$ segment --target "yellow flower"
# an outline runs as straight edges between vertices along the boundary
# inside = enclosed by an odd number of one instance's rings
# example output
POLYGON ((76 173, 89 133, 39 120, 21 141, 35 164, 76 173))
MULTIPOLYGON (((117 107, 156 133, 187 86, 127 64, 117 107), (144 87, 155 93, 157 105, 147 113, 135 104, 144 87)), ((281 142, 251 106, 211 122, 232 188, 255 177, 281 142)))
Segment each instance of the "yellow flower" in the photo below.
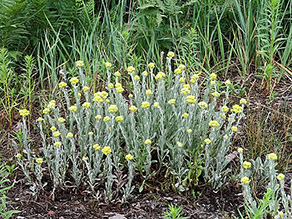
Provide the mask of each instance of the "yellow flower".
POLYGON ((284 179, 285 177, 285 175, 281 173, 279 175, 278 173, 277 179, 280 181, 284 179))
POLYGON ((219 124, 216 120, 212 120, 209 122, 209 126, 214 127, 218 127, 219 125, 219 124))
POLYGON ((275 153, 271 153, 267 155, 269 160, 277 160, 277 155, 275 153))
POLYGON ((66 138, 72 138, 73 137, 73 133, 69 132, 66 136, 66 138))
POLYGON ((181 142, 177 141, 177 143, 178 147, 182 147, 183 145, 181 142))
POLYGON ((100 94, 104 99, 107 98, 108 94, 106 91, 102 91, 100 94))
POLYGON ((141 108, 142 106, 142 108, 146 108, 150 107, 150 103, 146 101, 142 102, 141 108))
POLYGON ((242 176, 241 181, 243 184, 248 184, 250 180, 249 179, 248 177, 243 177, 242 176))
POLYGON ((210 86, 213 86, 217 83, 215 81, 211 81, 210 84, 210 86))
POLYGON ((105 146, 102 150, 102 151, 106 156, 112 152, 110 147, 109 146, 105 146))
POLYGON ((135 68, 133 66, 129 66, 127 69, 128 73, 134 73, 135 72, 135 68))
POLYGON ((111 113, 114 113, 118 111, 118 109, 117 105, 111 105, 108 107, 108 111, 111 113))
POLYGON ((174 74, 178 75, 182 73, 182 70, 179 68, 178 68, 174 70, 174 74))
POLYGON ((133 155, 129 154, 128 153, 125 157, 126 160, 129 161, 133 159, 133 155))
POLYGON ((95 150, 100 150, 101 148, 99 144, 94 144, 93 147, 95 150))
POLYGON ((56 132, 53 132, 52 136, 53 134, 53 137, 59 137, 60 136, 60 132, 58 131, 54 131, 56 132))
POLYGON ((117 77, 120 77, 121 75, 118 71, 113 74, 117 77))
POLYGON ((243 149, 241 148, 239 148, 237 149, 238 153, 243 153, 243 149))
POLYGON ((231 129, 233 132, 237 132, 238 130, 239 129, 235 126, 232 126, 231 129))
POLYGON ((129 94, 128 96, 129 98, 133 98, 133 94, 129 94))
POLYGON ((60 89, 61 89, 67 86, 67 83, 63 82, 60 82, 58 85, 60 89))
POLYGON ((139 81, 140 79, 141 78, 137 75, 135 75, 134 78, 134 80, 139 81))
POLYGON ((17 158, 21 158, 23 156, 19 153, 14 156, 17 158))
POLYGON ((96 119, 101 119, 103 117, 100 115, 95 116, 96 119))
POLYGON ((147 71, 143 71, 142 74, 145 78, 146 77, 148 76, 148 72, 147 71))
POLYGON ((242 165, 245 169, 251 168, 251 163, 247 161, 244 161, 242 165))
POLYGON ((169 51, 167 54, 168 57, 173 58, 175 56, 174 52, 169 51))
POLYGON ((124 117, 123 119, 123 116, 118 116, 115 118, 116 122, 123 121, 124 117))
POLYGON ((88 157, 87 156, 83 156, 82 159, 85 163, 88 159, 88 157))
POLYGON ((61 118, 58 118, 58 122, 63 123, 65 122, 65 119, 63 117, 59 117, 61 118))
POLYGON ((242 107, 236 104, 237 105, 233 105, 232 108, 232 112, 237 113, 241 113, 242 111, 242 107))
POLYGON ((148 66, 148 68, 153 69, 155 68, 155 64, 154 63, 150 63, 146 66, 148 66))
POLYGON ((146 89, 146 95, 149 95, 147 96, 152 95, 152 91, 148 89, 147 91, 146 89))
POLYGON ((55 141, 54 146, 59 147, 61 147, 61 142, 56 142, 55 141))
POLYGON ((188 133, 192 133, 192 129, 188 129, 187 131, 188 133))
POLYGON ((105 62, 105 67, 107 68, 111 68, 112 66, 113 65, 109 62, 105 62))
POLYGON ((230 85, 231 83, 231 81, 229 79, 225 81, 226 86, 227 85, 230 85))
POLYGON ((201 107, 203 109, 208 107, 208 104, 206 102, 202 101, 198 103, 199 107, 201 107))
POLYGON ((227 106, 222 106, 221 110, 226 113, 230 110, 229 109, 227 106))
POLYGON ((150 139, 146 139, 144 143, 147 145, 150 145, 151 144, 151 140, 150 139))
POLYGON ((81 97, 81 93, 79 91, 77 95, 79 96, 77 97, 81 97))
POLYGON ((105 116, 103 120, 105 122, 107 122, 111 120, 112 119, 108 116, 105 116))
POLYGON ((189 115, 188 113, 184 113, 183 112, 182 117, 186 118, 190 116, 189 115))
POLYGON ((89 132, 88 135, 91 136, 95 133, 92 132, 89 132))
POLYGON ((83 67, 84 66, 84 62, 79 60, 80 61, 76 61, 75 63, 77 68, 78 67, 83 67))
POLYGON ((51 100, 48 105, 47 107, 51 109, 54 109, 56 105, 56 101, 55 100, 51 100))
POLYGON ((24 109, 22 110, 20 110, 19 113, 22 117, 28 116, 30 112, 28 110, 24 109))
POLYGON ((211 140, 208 138, 203 141, 208 145, 211 143, 211 140))
POLYGON ((110 89, 114 88, 114 84, 113 83, 109 83, 108 86, 109 90, 110 89))
POLYGON ((285 214, 281 211, 279 211, 278 214, 279 217, 283 217, 284 215, 285 214))
POLYGON ((122 87, 122 84, 120 83, 116 83, 115 86, 115 88, 122 87))
POLYGON ((36 158, 36 162, 40 164, 44 163, 43 162, 43 158, 36 158))
POLYGON ((220 93, 216 92, 213 92, 212 95, 217 98, 220 96, 220 93))
POLYGON ((228 139, 228 135, 226 134, 222 137, 224 137, 224 139, 228 139))
POLYGON ((121 93, 125 90, 121 87, 117 87, 119 88, 116 88, 116 92, 119 93, 121 93))
POLYGON ((129 111, 135 112, 139 109, 135 106, 131 106, 129 109, 131 110, 129 111))
POLYGON ((184 88, 190 89, 190 85, 188 84, 184 84, 183 87, 184 88))
POLYGON ((42 122, 43 120, 42 116, 41 118, 40 116, 37 120, 38 122, 42 122))
POLYGON ((48 114, 50 111, 50 109, 49 108, 45 108, 43 111, 44 114, 48 114))
POLYGON ((56 129, 55 125, 54 127, 53 125, 50 129, 51 131, 55 131, 56 129))
POLYGON ((190 90, 187 88, 182 88, 181 91, 181 93, 186 95, 189 94, 190 94, 190 90))
POLYGON ((215 73, 211 73, 213 74, 210 74, 210 78, 213 80, 216 80, 217 79, 217 75, 215 73))
POLYGON ((177 67, 180 68, 178 69, 185 70, 186 66, 185 68, 185 65, 181 64, 177 67))
POLYGON ((195 81, 199 80, 199 75, 197 74, 193 74, 195 75, 192 75, 191 79, 195 80, 195 81))
POLYGON ((83 108, 89 108, 91 104, 88 102, 84 102, 82 105, 83 108))
POLYGON ((84 86, 82 89, 83 92, 87 92, 90 88, 88 86, 84 86))
POLYGON ((77 106, 74 105, 69 107, 69 111, 76 112, 77 110, 77 106))
POLYGON ((159 102, 155 102, 153 105, 153 107, 158 107, 159 106, 159 102))
POLYGON ((79 81, 77 77, 73 77, 70 79, 70 83, 74 85, 76 85, 79 81))
POLYGON ((156 80, 159 80, 163 78, 163 77, 159 72, 155 77, 156 80))
POLYGON ((102 97, 101 96, 97 96, 97 94, 93 99, 94 102, 102 103, 103 101, 102 97))
POLYGON ((242 98, 241 100, 240 98, 240 104, 246 104, 247 103, 246 99, 242 98))
POLYGON ((195 103, 196 101, 196 100, 195 96, 190 95, 186 97, 186 102, 189 103, 195 103))
POLYGON ((171 99, 167 102, 170 104, 175 104, 176 100, 175 99, 171 99))

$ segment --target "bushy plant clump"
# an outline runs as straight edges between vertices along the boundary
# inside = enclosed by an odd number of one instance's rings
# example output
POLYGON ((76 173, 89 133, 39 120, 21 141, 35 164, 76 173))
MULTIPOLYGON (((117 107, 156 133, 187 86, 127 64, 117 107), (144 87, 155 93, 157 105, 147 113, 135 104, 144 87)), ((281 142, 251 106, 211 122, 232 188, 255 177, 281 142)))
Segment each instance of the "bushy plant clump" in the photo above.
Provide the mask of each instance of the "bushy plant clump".
MULTIPOLYGON (((243 152, 243 148, 238 149, 240 159, 241 167, 241 181, 243 188, 243 192, 245 204, 245 214, 250 218, 263 218, 268 215, 278 219, 287 219, 292 217, 292 198, 291 200, 292 194, 288 195, 285 190, 285 175, 281 173, 278 173, 276 169, 278 156, 274 153, 267 154, 265 161, 263 162, 259 156, 256 160, 244 161, 243 152), (264 184, 267 190, 261 199, 260 197, 261 194, 258 188, 263 186, 264 184)), ((292 192, 292 187, 289 191, 292 192)))
POLYGON ((51 100, 42 112, 43 116, 37 119, 42 141, 42 155, 32 155, 31 145, 27 140, 26 117, 29 113, 26 109, 19 111, 23 118, 23 151, 17 155, 19 163, 30 182, 34 184, 36 188, 41 189, 45 186, 43 177, 44 169, 47 168, 55 189, 61 187, 87 185, 98 197, 102 189, 105 198, 109 201, 117 195, 123 194, 124 199, 128 197, 134 188, 132 184, 134 176, 139 175, 142 179, 140 191, 148 180, 163 171, 166 178, 170 178, 175 190, 184 191, 198 183, 200 174, 215 189, 219 189, 227 180, 227 175, 230 171, 226 157, 230 147, 232 137, 238 130, 239 120, 244 117, 243 110, 246 100, 241 98, 240 103, 229 107, 229 80, 224 83, 224 93, 219 91, 217 85, 217 75, 213 73, 205 80, 201 81, 199 75, 186 69, 185 65, 181 64, 173 71, 171 65, 175 53, 169 52, 167 56, 166 72, 156 72, 154 63, 149 63, 144 71, 138 75, 138 71, 132 65, 127 68, 133 87, 127 95, 121 83, 120 72, 112 73, 112 63, 105 63, 108 77, 106 89, 95 92, 85 80, 82 61, 75 62, 79 72, 79 76, 58 83, 63 97, 61 101, 51 100), (124 175, 127 170, 129 175, 124 175))

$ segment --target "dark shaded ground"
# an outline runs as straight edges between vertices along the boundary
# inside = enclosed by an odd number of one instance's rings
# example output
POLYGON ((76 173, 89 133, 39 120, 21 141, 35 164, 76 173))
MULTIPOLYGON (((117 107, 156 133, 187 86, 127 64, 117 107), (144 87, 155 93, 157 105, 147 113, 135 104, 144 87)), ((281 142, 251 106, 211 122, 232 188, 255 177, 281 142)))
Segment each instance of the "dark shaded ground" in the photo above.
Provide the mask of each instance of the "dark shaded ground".
POLYGON ((67 194, 57 194, 55 201, 51 200, 48 196, 44 195, 40 196, 36 201, 28 187, 24 189, 19 183, 10 191, 9 196, 14 203, 11 207, 16 210, 21 210, 22 212, 14 216, 14 218, 24 218, 28 219, 39 218, 56 218, 60 219, 81 218, 104 218, 121 219, 126 218, 130 219, 143 218, 147 219, 162 218, 164 211, 168 210, 168 204, 172 203, 175 205, 183 207, 184 216, 188 216, 199 219, 231 218, 240 204, 241 197, 240 193, 240 189, 232 185, 226 187, 217 193, 213 193, 211 189, 205 189, 200 191, 201 195, 198 199, 186 194, 185 195, 172 193, 170 194, 154 193, 135 194, 126 204, 115 204, 107 205, 104 203, 95 203, 89 196, 78 194, 79 195, 67 194))

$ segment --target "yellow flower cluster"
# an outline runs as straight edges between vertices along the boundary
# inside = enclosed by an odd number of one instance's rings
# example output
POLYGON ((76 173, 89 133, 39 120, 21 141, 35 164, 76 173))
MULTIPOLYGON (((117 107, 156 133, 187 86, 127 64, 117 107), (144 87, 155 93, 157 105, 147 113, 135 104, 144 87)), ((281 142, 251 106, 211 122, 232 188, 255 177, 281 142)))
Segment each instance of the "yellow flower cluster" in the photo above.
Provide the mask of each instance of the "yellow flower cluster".
POLYGON ((118 116, 115 118, 116 122, 124 121, 122 120, 124 119, 123 116, 118 116))
POLYGON ((53 132, 52 136, 53 134, 53 137, 59 137, 61 133, 58 131, 54 131, 56 132, 53 132))
POLYGON ((76 112, 77 110, 77 106, 74 105, 69 107, 69 111, 76 112))
POLYGON ((112 152, 111 148, 109 146, 105 146, 102 150, 102 151, 106 156, 112 152))
POLYGON ((28 116, 30 112, 28 110, 24 109, 22 110, 20 110, 19 113, 22 117, 24 117, 28 116))
POLYGON ((167 55, 168 57, 173 58, 175 56, 174 52, 170 51, 167 53, 167 55))
POLYGON ((198 106, 203 109, 207 108, 208 106, 208 104, 206 102, 202 101, 198 103, 198 106))
POLYGON ((60 82, 58 86, 59 86, 60 90, 61 89, 67 86, 67 83, 63 82, 60 82))
POLYGON ((214 73, 210 74, 211 81, 212 80, 216 80, 217 79, 217 75, 214 73))
POLYGON ((248 177, 243 177, 242 176, 241 181, 243 184, 248 184, 250 180, 249 179, 248 177))
POLYGON ((151 140, 150 139, 146 139, 144 143, 147 145, 150 145, 151 144, 151 140))
POLYGON ((175 99, 171 99, 167 102, 170 104, 174 105, 176 101, 175 99))
POLYGON ((131 106, 129 109, 131 110, 129 111, 135 112, 139 109, 135 106, 131 106))
POLYGON ((128 153, 125 157, 126 160, 129 161, 133 159, 133 155, 129 154, 128 153))
POLYGON ((70 80, 70 82, 72 85, 76 85, 79 81, 80 80, 76 77, 72 77, 70 80))
POLYGON ((242 111, 242 107, 236 104, 237 105, 233 105, 232 108, 232 112, 237 113, 241 113, 242 111))
POLYGON ((153 107, 157 108, 159 106, 159 102, 155 102, 153 105, 153 107))
POLYGON ((186 97, 186 102, 189 103, 195 103, 196 101, 196 100, 195 96, 191 95, 190 95, 186 97))
POLYGON ((218 127, 219 125, 219 124, 216 120, 212 120, 209 122, 209 126, 212 127, 218 127))
POLYGON ((277 160, 277 155, 275 153, 271 153, 267 155, 269 160, 277 160))
POLYGON ((245 169, 251 168, 251 163, 247 161, 244 161, 242 165, 245 169))
POLYGON ((108 107, 108 111, 111 113, 114 113, 118 111, 118 109, 117 105, 111 105, 108 107))
POLYGON ((142 108, 146 108, 150 107, 150 103, 146 101, 142 102, 141 108, 142 106, 142 108))
POLYGON ((182 117, 186 118, 190 116, 189 115, 188 113, 184 113, 183 112, 182 117))
POLYGON ((152 91, 148 89, 147 91, 146 89, 146 95, 149 95, 147 96, 152 95, 152 91))
POLYGON ((208 146, 212 141, 208 138, 203 141, 205 142, 208 146))
POLYGON ((36 158, 36 162, 39 164, 42 164, 43 162, 43 158, 36 158))
POLYGON ((88 108, 92 105, 88 102, 84 102, 82 105, 83 108, 88 108))
POLYGON ((66 138, 72 138, 73 137, 73 133, 69 132, 66 136, 66 138))
POLYGON ((135 72, 135 68, 133 66, 129 66, 127 69, 128 73, 134 73, 135 72))
POLYGON ((155 64, 154 63, 150 63, 146 66, 148 66, 148 68, 153 69, 155 68, 155 64))
POLYGON ((105 67, 107 68, 111 68, 112 66, 113 65, 109 62, 105 62, 105 67))
POLYGON ((63 123, 65 122, 65 119, 63 117, 59 117, 61 118, 58 118, 58 122, 63 123))
POLYGON ((94 144, 93 147, 95 150, 100 150, 101 148, 99 144, 94 144))
POLYGON ((84 62, 79 60, 80 61, 76 61, 75 65, 76 63, 76 67, 83 67, 84 66, 84 62))

